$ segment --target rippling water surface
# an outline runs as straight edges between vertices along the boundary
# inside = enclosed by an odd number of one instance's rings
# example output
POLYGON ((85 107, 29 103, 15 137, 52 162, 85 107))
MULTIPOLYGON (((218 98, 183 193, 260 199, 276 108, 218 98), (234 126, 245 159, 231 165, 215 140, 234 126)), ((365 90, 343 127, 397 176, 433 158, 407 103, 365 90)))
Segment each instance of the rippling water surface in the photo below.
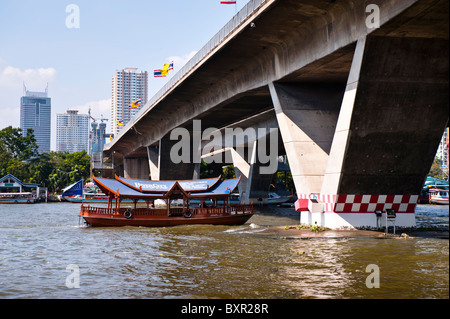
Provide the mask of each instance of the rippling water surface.
MULTIPOLYGON (((68 203, 51 203, 30 205, 0 205, 0 298, 449 298, 449 239, 426 238, 386 239, 366 238, 290 240, 258 234, 264 226, 295 224, 299 216, 291 209, 270 210, 254 216, 245 226, 182 226, 170 228, 93 228, 80 225, 78 219, 79 205, 68 203), (366 288, 366 266, 376 264, 380 270, 380 288, 366 288), (73 273, 71 264, 79 268, 80 288, 68 288, 66 281, 73 273)), ((419 225, 448 227, 448 206, 419 205, 416 214, 419 225)))

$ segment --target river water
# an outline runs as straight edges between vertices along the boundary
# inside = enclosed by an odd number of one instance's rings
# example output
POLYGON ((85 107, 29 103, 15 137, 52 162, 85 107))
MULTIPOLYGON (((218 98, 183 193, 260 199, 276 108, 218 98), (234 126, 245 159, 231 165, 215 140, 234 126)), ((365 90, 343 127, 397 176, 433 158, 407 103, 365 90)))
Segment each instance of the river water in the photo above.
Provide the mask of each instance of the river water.
MULTIPOLYGON (((449 298, 449 239, 419 237, 403 239, 347 238, 338 239, 324 238, 292 240, 258 234, 264 226, 298 224, 298 214, 292 209, 268 210, 254 216, 244 226, 181 226, 170 228, 95 228, 79 225, 79 205, 68 203, 50 203, 29 205, 0 205, 0 298, 241 298, 449 298), (366 279, 373 273, 365 270, 368 265, 376 265, 379 270, 379 288, 367 288, 366 279)), ((443 227, 448 229, 449 217, 448 206, 418 205, 416 213, 418 225, 443 227)))

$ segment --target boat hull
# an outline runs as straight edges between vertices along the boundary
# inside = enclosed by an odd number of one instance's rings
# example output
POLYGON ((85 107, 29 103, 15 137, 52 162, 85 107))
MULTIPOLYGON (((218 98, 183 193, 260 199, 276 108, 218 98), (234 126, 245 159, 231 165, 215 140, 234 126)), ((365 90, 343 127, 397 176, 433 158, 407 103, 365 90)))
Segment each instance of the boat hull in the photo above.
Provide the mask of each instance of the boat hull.
POLYGON ((447 198, 448 199, 442 198, 431 198, 430 201, 431 204, 444 205, 449 205, 449 199, 447 198))
POLYGON ((247 222, 254 214, 235 214, 237 215, 219 216, 204 216, 206 217, 197 216, 189 218, 181 217, 165 217, 139 218, 127 219, 123 217, 118 217, 112 216, 108 217, 88 216, 82 216, 87 224, 94 227, 122 227, 126 226, 145 227, 169 227, 183 225, 205 224, 214 225, 241 225, 247 222))
POLYGON ((248 221, 253 215, 253 205, 243 205, 232 207, 227 210, 223 207, 207 208, 194 208, 185 211, 181 208, 170 208, 170 212, 166 209, 159 209, 139 208, 135 209, 127 208, 111 208, 86 206, 82 205, 80 215, 85 221, 89 225, 96 227, 121 227, 126 226, 149 227, 168 227, 182 225, 204 224, 217 225, 241 225, 248 221))
POLYGON ((0 199, 0 204, 32 204, 37 203, 37 200, 35 199, 2 199, 1 201, 0 199))

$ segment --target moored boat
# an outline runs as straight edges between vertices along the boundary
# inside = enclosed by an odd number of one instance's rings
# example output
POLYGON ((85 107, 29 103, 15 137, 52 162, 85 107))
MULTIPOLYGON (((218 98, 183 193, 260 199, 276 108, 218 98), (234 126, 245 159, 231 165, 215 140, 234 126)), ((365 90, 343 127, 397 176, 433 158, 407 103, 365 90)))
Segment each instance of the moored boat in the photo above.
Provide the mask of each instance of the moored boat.
POLYGON ((430 193, 429 193, 431 189, 444 189, 444 190, 449 188, 449 182, 446 180, 441 179, 429 176, 428 175, 425 182, 419 195, 417 203, 420 204, 430 204, 430 193))
POLYGON ((277 205, 282 204, 290 200, 292 198, 289 196, 281 196, 274 192, 269 192, 267 202, 268 200, 268 204, 277 205))
POLYGON ((253 204, 230 205, 230 197, 232 190, 236 188, 241 179, 234 179, 222 181, 218 178, 183 181, 159 181, 141 180, 120 178, 116 176, 116 179, 94 178, 96 184, 108 198, 108 207, 93 207, 89 205, 82 205, 80 215, 89 226, 128 226, 161 227, 195 224, 230 225, 241 225, 248 221, 253 215, 253 204), (170 204, 174 201, 183 202, 179 207, 170 204), (124 200, 131 200, 133 205, 122 204, 124 200), (163 205, 158 204, 162 201, 163 205))
POLYGON ((108 196, 103 193, 97 191, 96 187, 86 187, 83 183, 83 179, 77 182, 70 185, 63 189, 61 197, 61 200, 66 201, 73 203, 108 203, 108 196))
POLYGON ((0 193, 0 204, 32 204, 37 202, 38 201, 36 197, 30 192, 20 192, 16 193, 0 193))
POLYGON ((449 189, 447 188, 431 188, 429 191, 429 201, 431 204, 448 205, 449 205, 449 189))

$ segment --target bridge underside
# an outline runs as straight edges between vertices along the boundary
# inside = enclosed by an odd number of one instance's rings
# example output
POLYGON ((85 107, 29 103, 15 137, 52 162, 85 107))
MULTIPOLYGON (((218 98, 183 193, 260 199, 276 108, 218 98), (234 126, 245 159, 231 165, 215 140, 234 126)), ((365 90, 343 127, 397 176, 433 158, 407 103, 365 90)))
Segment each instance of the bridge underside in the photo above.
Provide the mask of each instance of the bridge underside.
POLYGON ((175 179, 198 177, 199 165, 195 155, 211 142, 207 140, 190 146, 190 161, 174 165, 169 153, 177 142, 170 139, 171 130, 185 127, 194 141, 206 128, 216 128, 222 137, 217 149, 221 148, 221 162, 234 164, 236 172, 244 177, 239 192, 244 201, 266 200, 271 178, 271 174, 260 174, 260 168, 270 165, 259 156, 260 147, 270 153, 270 145, 263 143, 270 134, 245 138, 241 144, 226 145, 226 128, 259 129, 277 129, 277 153, 269 156, 287 155, 299 201, 296 206, 304 223, 316 223, 333 228, 350 227, 375 227, 378 223, 375 211, 393 208, 397 213, 397 226, 415 226, 414 211, 417 198, 432 162, 443 131, 448 124, 448 1, 430 0, 412 1, 372 1, 380 7, 381 28, 368 29, 366 24, 365 1, 313 1, 281 0, 271 1, 246 22, 255 26, 242 27, 209 57, 144 113, 105 151, 105 155, 113 157, 119 174, 134 178, 175 179), (201 132, 194 124, 193 120, 201 120, 201 132), (245 150, 244 156, 236 151, 240 147, 245 150))

